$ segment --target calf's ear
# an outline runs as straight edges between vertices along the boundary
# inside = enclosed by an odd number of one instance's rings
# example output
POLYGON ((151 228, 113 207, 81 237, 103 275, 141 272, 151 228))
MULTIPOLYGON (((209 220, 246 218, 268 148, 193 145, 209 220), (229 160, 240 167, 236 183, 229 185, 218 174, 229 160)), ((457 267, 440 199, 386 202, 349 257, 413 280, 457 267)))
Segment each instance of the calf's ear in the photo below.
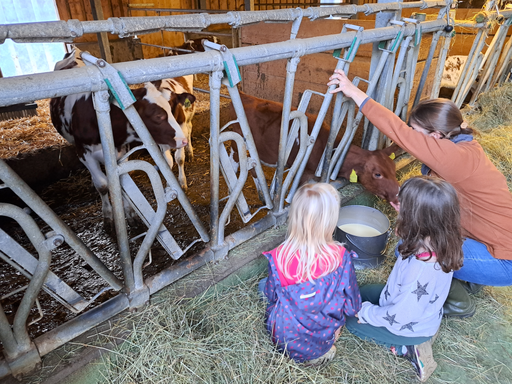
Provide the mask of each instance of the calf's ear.
POLYGON ((387 155, 393 159, 396 157, 400 156, 402 154, 406 152, 395 143, 394 143, 388 147, 383 149, 382 151, 387 155))
POLYGON ((195 102, 196 98, 195 96, 189 93, 183 92, 185 93, 177 94, 176 95, 178 103, 182 104, 185 108, 188 108, 189 107, 195 102))

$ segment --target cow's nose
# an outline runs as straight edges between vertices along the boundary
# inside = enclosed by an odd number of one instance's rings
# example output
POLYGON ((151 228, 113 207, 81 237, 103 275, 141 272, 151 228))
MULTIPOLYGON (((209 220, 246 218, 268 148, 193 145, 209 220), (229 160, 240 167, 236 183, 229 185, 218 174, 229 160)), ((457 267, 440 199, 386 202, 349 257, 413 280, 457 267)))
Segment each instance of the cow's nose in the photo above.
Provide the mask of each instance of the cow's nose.
POLYGON ((186 146, 187 144, 188 146, 188 140, 184 138, 182 139, 178 139, 176 140, 177 148, 181 148, 186 146))

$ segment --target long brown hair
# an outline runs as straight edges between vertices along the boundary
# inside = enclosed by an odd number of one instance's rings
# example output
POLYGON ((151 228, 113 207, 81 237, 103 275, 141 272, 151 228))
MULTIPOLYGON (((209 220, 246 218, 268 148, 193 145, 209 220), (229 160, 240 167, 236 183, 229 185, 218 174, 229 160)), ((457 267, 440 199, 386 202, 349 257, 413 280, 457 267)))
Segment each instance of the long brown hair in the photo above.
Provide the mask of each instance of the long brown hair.
POLYGON ((451 100, 439 98, 420 102, 411 112, 409 118, 409 124, 413 123, 430 132, 438 132, 442 134, 444 138, 450 139, 459 134, 473 134, 473 128, 461 127, 464 121, 461 113, 458 107, 451 100))
POLYGON ((455 190, 452 185, 442 179, 425 176, 407 179, 400 189, 398 197, 400 204, 400 211, 397 219, 396 232, 403 242, 399 245, 398 250, 404 259, 417 253, 422 249, 427 250, 432 258, 432 252, 436 253, 437 261, 444 272, 454 271, 460 269, 463 263, 462 242, 463 244, 460 215, 459 201, 455 190))

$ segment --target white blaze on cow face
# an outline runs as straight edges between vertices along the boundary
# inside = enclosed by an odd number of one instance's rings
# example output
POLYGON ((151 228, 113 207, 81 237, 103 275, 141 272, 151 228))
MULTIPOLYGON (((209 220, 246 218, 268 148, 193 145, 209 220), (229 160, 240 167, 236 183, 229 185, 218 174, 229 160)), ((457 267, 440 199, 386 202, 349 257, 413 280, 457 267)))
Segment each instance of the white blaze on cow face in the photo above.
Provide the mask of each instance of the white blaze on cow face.
POLYGON ((175 136, 176 148, 180 148, 185 147, 188 143, 184 133, 174 117, 172 113, 171 108, 169 102, 170 98, 170 94, 166 93, 165 95, 156 88, 152 83, 149 82, 144 84, 147 90, 147 94, 143 97, 149 102, 157 105, 166 111, 168 118, 168 122, 175 131, 175 136), (169 98, 166 96, 169 95, 169 98))

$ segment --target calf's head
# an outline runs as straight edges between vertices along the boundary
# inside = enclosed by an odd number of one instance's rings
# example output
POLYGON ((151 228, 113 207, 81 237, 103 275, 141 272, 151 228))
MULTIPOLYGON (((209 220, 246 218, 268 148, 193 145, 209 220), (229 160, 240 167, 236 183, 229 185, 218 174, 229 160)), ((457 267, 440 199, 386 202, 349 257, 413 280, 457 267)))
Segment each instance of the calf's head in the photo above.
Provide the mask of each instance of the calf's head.
POLYGON ((172 112, 170 101, 170 94, 160 91, 151 83, 146 83, 144 87, 133 91, 137 101, 135 106, 138 112, 157 144, 166 145, 173 149, 182 148, 188 144, 187 140, 181 127, 176 120, 172 112))
POLYGON ((339 175, 349 180, 354 171, 357 176, 357 181, 361 183, 368 191, 389 202, 398 203, 399 184, 396 178, 396 167, 394 162, 391 158, 393 154, 401 150, 395 143, 389 147, 382 150, 368 151, 355 146, 351 146, 339 175))

